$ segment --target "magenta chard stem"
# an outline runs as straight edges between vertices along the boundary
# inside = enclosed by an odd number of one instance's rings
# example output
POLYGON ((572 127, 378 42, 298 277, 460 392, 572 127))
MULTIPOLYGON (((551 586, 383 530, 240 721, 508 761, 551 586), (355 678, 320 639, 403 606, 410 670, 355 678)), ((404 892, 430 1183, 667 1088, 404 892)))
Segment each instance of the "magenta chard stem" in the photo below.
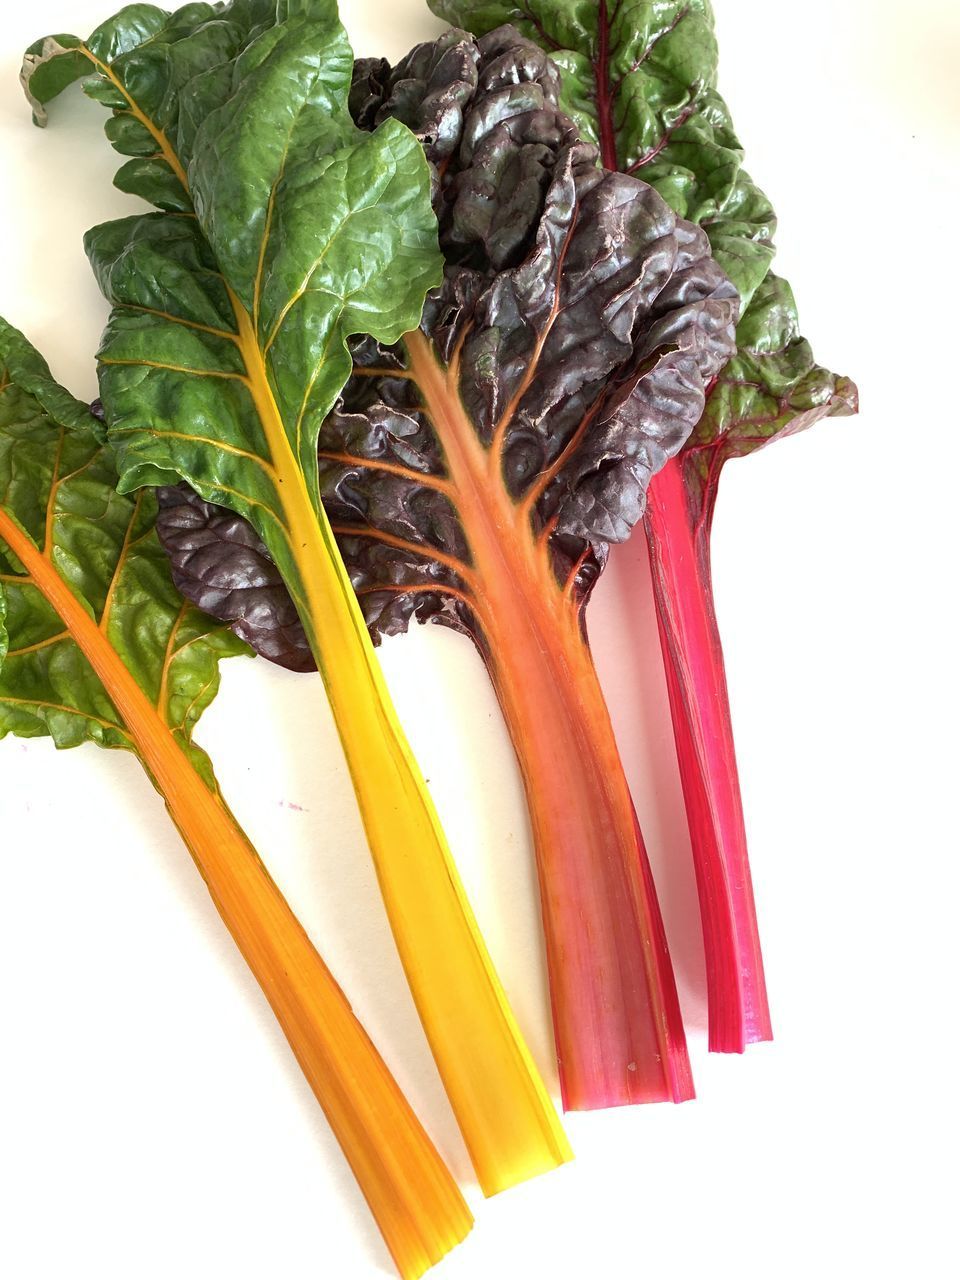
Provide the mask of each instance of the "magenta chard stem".
POLYGON ((724 664, 713 600, 709 554, 709 513, 714 495, 706 493, 702 516, 693 509, 684 484, 681 461, 674 459, 651 482, 645 523, 662 649, 680 772, 692 844, 704 936, 709 1012, 709 1049, 719 1052, 742 1052, 747 1044, 772 1039, 770 1019, 750 871, 724 664))

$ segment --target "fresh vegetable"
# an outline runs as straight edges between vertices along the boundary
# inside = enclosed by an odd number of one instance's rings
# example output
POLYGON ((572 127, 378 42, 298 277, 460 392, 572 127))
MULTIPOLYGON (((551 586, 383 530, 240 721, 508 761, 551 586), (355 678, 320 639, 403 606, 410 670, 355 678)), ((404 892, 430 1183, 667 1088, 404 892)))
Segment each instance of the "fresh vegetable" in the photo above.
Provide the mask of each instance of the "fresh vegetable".
POLYGON ((674 729, 697 876, 706 952, 711 1050, 740 1052, 749 1043, 771 1038, 771 1026, 749 866, 724 667, 710 575, 709 532, 722 463, 829 416, 857 412, 855 385, 815 364, 809 345, 800 337, 794 300, 789 286, 769 273, 775 218, 770 202, 746 173, 728 109, 716 89, 717 51, 710 0, 447 0, 429 0, 434 13, 481 34, 509 21, 550 54, 562 77, 561 103, 585 137, 598 144, 602 166, 642 177, 683 217, 704 227, 715 257, 741 293, 744 310, 737 334, 738 355, 711 387, 703 417, 679 457, 667 463, 650 484, 645 524, 674 729))
POLYGON ((112 111, 107 136, 127 160, 116 177, 120 188, 145 197, 164 211, 109 223, 88 233, 87 250, 113 311, 100 351, 101 393, 123 492, 186 479, 201 496, 248 519, 264 542, 291 596, 325 685, 348 760, 393 932, 428 1039, 485 1193, 490 1194, 569 1159, 569 1148, 495 974, 450 857, 432 802, 397 721, 319 494, 318 431, 351 369, 345 339, 360 332, 390 344, 418 323, 426 289, 438 281, 440 268, 428 168, 418 142, 395 120, 369 134, 356 129, 346 107, 354 59, 332 0, 238 0, 223 6, 191 4, 171 15, 150 5, 131 5, 84 40, 53 36, 28 50, 23 78, 38 115, 67 82, 89 74, 84 88, 112 111))
MULTIPOLYGON (((429 296, 421 327, 397 345, 365 339, 354 343, 354 375, 321 432, 319 456, 322 497, 374 637, 405 629, 411 618, 434 618, 470 634, 484 658, 499 696, 523 772, 536 843, 563 1104, 570 1110, 692 1095, 692 1086, 674 980, 643 844, 584 631, 584 609, 612 542, 624 539, 641 515, 648 479, 681 445, 703 411, 704 388, 732 353, 738 298, 699 230, 676 216, 654 191, 631 177, 598 171, 595 154, 556 107, 557 75, 541 51, 507 27, 478 42, 459 30, 416 49, 393 70, 381 62, 358 63, 352 99, 356 119, 370 129, 399 118, 416 132, 436 169, 444 283, 429 296)), ((221 616, 241 619, 242 633, 266 654, 301 669, 306 654, 277 604, 264 553, 227 516, 191 495, 165 494, 161 531, 182 589, 221 616)))
POLYGON ((99 421, 54 382, 45 362, 20 333, 0 319, 0 710, 0 736, 50 736, 61 749, 91 742, 135 753, 167 805, 226 925, 266 996, 357 1177, 402 1277, 414 1280, 465 1237, 472 1218, 449 1173, 337 985, 223 800, 207 756, 192 740, 193 727, 218 690, 220 659, 247 650, 231 633, 179 597, 154 530, 156 500, 150 489, 120 495, 114 452, 98 439, 99 421))

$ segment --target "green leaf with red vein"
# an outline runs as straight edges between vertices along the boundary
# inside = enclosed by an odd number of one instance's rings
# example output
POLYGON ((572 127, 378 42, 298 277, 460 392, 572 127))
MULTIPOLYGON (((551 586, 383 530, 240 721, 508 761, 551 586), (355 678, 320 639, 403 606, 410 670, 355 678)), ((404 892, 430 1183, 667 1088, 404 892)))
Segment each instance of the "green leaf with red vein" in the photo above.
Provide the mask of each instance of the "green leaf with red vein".
POLYGON ((738 327, 738 352, 717 378, 707 398, 705 410, 681 456, 685 486, 697 518, 711 514, 721 467, 727 459, 745 456, 777 439, 801 431, 823 418, 857 413, 858 403, 857 389, 850 379, 831 373, 816 362, 810 344, 800 335, 793 293, 786 281, 770 272, 755 294, 751 306, 738 327))

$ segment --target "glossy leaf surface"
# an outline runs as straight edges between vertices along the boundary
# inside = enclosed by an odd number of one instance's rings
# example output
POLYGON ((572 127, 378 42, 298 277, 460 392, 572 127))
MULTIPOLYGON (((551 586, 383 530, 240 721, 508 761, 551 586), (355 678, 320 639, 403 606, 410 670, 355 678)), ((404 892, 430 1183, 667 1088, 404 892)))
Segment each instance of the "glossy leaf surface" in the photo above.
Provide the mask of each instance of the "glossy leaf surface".
POLYGON ((350 369, 345 336, 359 329, 392 341, 418 321, 424 293, 438 271, 435 224, 428 202, 429 178, 420 150, 406 131, 392 124, 372 137, 358 132, 345 109, 353 55, 331 0, 299 4, 189 5, 171 15, 148 5, 129 6, 83 41, 70 36, 36 44, 26 57, 27 90, 43 104, 63 87, 62 58, 86 57, 87 91, 114 111, 106 130, 115 149, 134 158, 120 169, 117 185, 167 210, 199 213, 197 218, 132 217, 91 231, 86 245, 101 284, 116 309, 102 347, 103 394, 126 487, 184 476, 205 496, 240 510, 261 531, 304 613, 310 614, 302 568, 290 551, 292 517, 277 489, 292 478, 274 474, 286 458, 303 473, 304 498, 316 511, 316 434, 350 369))
POLYGON ((430 7, 441 17, 481 34, 509 22, 548 52, 560 70, 562 82, 561 106, 572 116, 583 136, 597 144, 605 167, 635 174, 654 187, 684 218, 704 226, 717 259, 737 287, 745 306, 770 265, 775 218, 770 203, 742 168, 743 155, 725 103, 716 90, 717 50, 710 0, 476 0, 431 0, 430 7))
MULTIPOLYGON (((422 329, 445 368, 451 370, 476 443, 489 451, 492 482, 519 511, 531 537, 540 538, 560 583, 572 572, 582 597, 596 578, 609 542, 623 540, 640 517, 650 476, 680 448, 703 408, 705 386, 731 354, 736 294, 714 262, 703 234, 676 217, 650 187, 628 177, 596 172, 596 156, 556 108, 557 77, 538 50, 509 31, 479 42, 453 31, 434 44, 420 47, 394 70, 358 63, 353 108, 372 127, 399 115, 423 143, 429 160, 442 167, 441 242, 447 261, 443 286, 429 296, 422 329)), ((319 458, 323 497, 374 636, 403 630, 412 615, 476 627, 463 599, 470 590, 456 564, 470 561, 464 527, 466 492, 451 486, 450 442, 429 409, 405 348, 367 339, 354 343, 355 373, 323 429, 319 458)), ((193 504, 175 533, 173 510, 166 512, 162 528, 182 587, 220 613, 218 595, 231 580, 223 555, 214 555, 216 515, 193 504)), ((277 637, 263 636, 260 649, 286 652, 287 665, 300 666, 282 638, 287 618, 277 617, 277 637)), ((248 609, 268 618, 275 584, 264 577, 260 601, 252 597, 248 609)), ((237 584, 258 577, 251 564, 235 562, 237 584)))
POLYGON ((176 581, 185 595, 196 601, 203 594, 213 615, 230 624, 256 651, 276 663, 296 671, 317 670, 306 633, 278 569, 253 527, 235 513, 205 501, 185 484, 158 489, 159 510, 157 520, 158 535, 170 559, 176 581))
MULTIPOLYGON (((94 438, 99 425, 83 406, 56 385, 41 358, 16 331, 0 320, 0 487, 3 509, 61 575, 196 767, 214 785, 208 759, 191 741, 192 729, 218 689, 220 658, 248 651, 228 629, 191 605, 176 590, 154 528, 156 500, 148 491, 127 497, 116 493, 117 473, 112 451, 94 438), (57 408, 48 413, 41 399, 57 408)), ((8 548, 0 552, 10 646, 0 676, 0 735, 51 736, 58 747, 73 747, 89 740, 108 747, 137 748, 106 690, 55 611, 8 548)))
MULTIPOLYGON (((715 255, 740 292, 744 307, 737 347, 771 346, 785 323, 796 340, 796 312, 791 294, 772 310, 766 293, 753 311, 750 301, 771 267, 776 219, 768 200, 743 170, 743 152, 725 103, 717 90, 718 53, 710 0, 481 0, 431 0, 432 10, 452 23, 483 33, 509 21, 549 53, 562 79, 561 103, 584 134, 599 144, 603 165, 641 176, 682 216, 704 227, 715 255)), ((741 393, 737 414, 745 420, 765 416, 768 409, 761 386, 755 398, 741 393)), ((799 371, 796 390, 801 402, 810 392, 810 369, 799 371)), ((832 412, 842 412, 849 395, 840 398, 832 412)), ((828 380, 836 376, 822 369, 817 377, 828 380)), ((802 426, 811 421, 800 406, 802 426)), ((700 429, 690 443, 703 443, 700 429)))

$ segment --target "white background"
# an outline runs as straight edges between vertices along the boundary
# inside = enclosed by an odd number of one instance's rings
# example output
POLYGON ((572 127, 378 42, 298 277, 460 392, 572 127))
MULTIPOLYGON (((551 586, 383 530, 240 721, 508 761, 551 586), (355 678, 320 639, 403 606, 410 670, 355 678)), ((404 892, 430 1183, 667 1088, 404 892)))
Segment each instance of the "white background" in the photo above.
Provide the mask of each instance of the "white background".
MULTIPOLYGON (((703 967, 681 804, 639 539, 617 555, 591 610, 591 630, 657 874, 690 1030, 699 1099, 694 1103, 569 1117, 576 1164, 490 1202, 481 1201, 430 1060, 390 942, 320 683, 241 659, 226 665, 222 696, 201 727, 229 800, 335 971, 472 1200, 478 1228, 435 1272, 439 1280, 606 1277, 946 1276, 954 1271, 956 1100, 957 767, 956 592, 960 10, 954 0, 809 0, 803 5, 717 0, 722 80, 750 165, 780 212, 778 269, 791 280, 819 360, 858 379, 863 410, 726 468, 713 538, 716 580, 777 1041, 740 1057, 706 1056, 703 967)), ((320 1113, 152 790, 132 757, 7 740, 0 748, 0 1273, 11 1280, 332 1277, 350 1280, 389 1274, 389 1261, 320 1113)), ((30 335, 77 394, 94 395, 93 355, 106 311, 80 250, 85 228, 136 206, 109 186, 117 160, 101 137, 102 109, 71 90, 45 134, 32 129, 16 81, 22 47, 47 31, 87 32, 111 10, 100 1, 39 0, 6 8, 0 33, 0 312, 30 335)), ((502 974, 547 1081, 556 1088, 525 813, 511 751, 481 665, 465 639, 428 627, 383 646, 383 663, 502 974)), ((419 0, 343 0, 357 53, 396 56, 441 29, 419 0)))

